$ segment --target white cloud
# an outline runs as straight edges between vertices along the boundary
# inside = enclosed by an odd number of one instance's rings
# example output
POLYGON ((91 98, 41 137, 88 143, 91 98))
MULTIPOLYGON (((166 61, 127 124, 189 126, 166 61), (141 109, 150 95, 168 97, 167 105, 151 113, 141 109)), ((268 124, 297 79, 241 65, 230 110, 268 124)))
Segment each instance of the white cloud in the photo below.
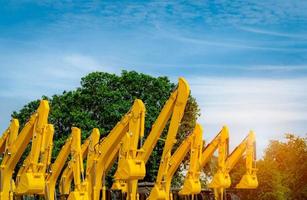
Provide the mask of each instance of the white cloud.
POLYGON ((286 37, 290 38, 306 40, 307 39, 306 34, 302 35, 303 34, 294 34, 282 32, 273 31, 269 30, 262 29, 250 27, 239 27, 241 30, 253 33, 266 35, 273 36, 286 37))
POLYGON ((307 65, 255 65, 253 66, 243 67, 239 69, 250 71, 264 71, 270 72, 268 71, 283 72, 300 71, 306 71, 307 69, 307 65))
POLYGON ((210 141, 223 125, 228 125, 230 130, 230 142, 232 148, 240 142, 247 134, 250 129, 256 131, 259 150, 257 155, 262 155, 264 148, 270 139, 281 139, 285 133, 294 133, 299 135, 303 135, 307 133, 306 122, 307 124, 307 104, 304 103, 307 101, 307 78, 283 79, 247 78, 192 77, 187 79, 190 81, 192 95, 196 97, 197 101, 201 108, 202 115, 199 120, 204 126, 205 131, 204 138, 210 141))

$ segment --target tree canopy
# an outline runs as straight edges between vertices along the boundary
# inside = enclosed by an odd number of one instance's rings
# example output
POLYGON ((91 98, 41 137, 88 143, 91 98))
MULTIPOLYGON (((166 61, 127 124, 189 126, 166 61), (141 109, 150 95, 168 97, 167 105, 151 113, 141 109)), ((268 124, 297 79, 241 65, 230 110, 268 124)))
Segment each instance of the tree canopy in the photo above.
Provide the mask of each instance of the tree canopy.
MULTIPOLYGON (((93 128, 99 128, 102 136, 106 136, 109 132, 130 108, 136 98, 141 99, 144 103, 146 107, 145 132, 145 138, 150 131, 151 127, 161 110, 164 104, 169 97, 172 90, 174 90, 176 85, 170 81, 167 77, 154 77, 133 71, 122 71, 121 75, 99 72, 93 72, 82 78, 80 87, 71 91, 64 91, 62 94, 49 97, 44 96, 43 98, 49 100, 50 106, 49 122, 53 124, 55 128, 53 155, 53 160, 65 142, 66 138, 70 135, 71 127, 74 126, 81 128, 83 140, 89 136, 93 128)), ((199 108, 194 98, 190 95, 185 111, 184 115, 178 135, 178 142, 179 144, 188 133, 192 132, 199 114, 199 108)), ((156 176, 164 143, 160 139, 147 164, 147 171, 145 181, 154 181, 156 176)), ((19 112, 15 112, 11 115, 19 120, 22 127, 38 106, 40 100, 36 100, 27 104, 19 112)), ((110 183, 112 177, 108 175, 108 182, 110 183)), ((161 136, 165 137, 166 129, 161 136)))
MULTIPOLYGON (((241 199, 274 200, 285 200, 289 199, 298 200, 302 200, 307 199, 307 138, 298 137, 291 134, 287 134, 284 141, 272 140, 266 149, 263 159, 257 161, 257 166, 258 170, 257 174, 259 183, 259 187, 255 190, 239 190, 237 191, 241 199)), ((245 165, 243 160, 241 160, 232 173, 232 177, 234 184, 237 183, 244 172, 244 167, 245 165)))

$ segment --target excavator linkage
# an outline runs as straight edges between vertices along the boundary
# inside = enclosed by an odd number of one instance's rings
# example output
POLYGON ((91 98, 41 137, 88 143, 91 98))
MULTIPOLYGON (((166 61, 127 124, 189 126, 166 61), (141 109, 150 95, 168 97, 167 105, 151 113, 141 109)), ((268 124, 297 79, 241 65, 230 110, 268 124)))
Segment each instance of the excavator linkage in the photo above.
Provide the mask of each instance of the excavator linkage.
POLYGON ((99 129, 93 127, 91 135, 82 143, 81 138, 81 128, 71 127, 71 134, 67 139, 53 162, 52 156, 54 129, 53 125, 48 123, 49 105, 48 100, 41 100, 36 112, 32 114, 20 132, 18 119, 12 119, 9 126, 0 137, 0 155, 1 159, 0 172, 0 200, 6 200, 21 199, 25 196, 36 195, 48 200, 55 200, 59 197, 63 200, 108 200, 107 194, 106 175, 117 159, 117 168, 114 175, 113 190, 121 190, 126 200, 139 200, 138 187, 138 181, 144 179, 146 175, 146 164, 159 140, 164 129, 168 127, 160 162, 155 182, 146 200, 173 200, 172 185, 173 176, 180 167, 187 155, 189 155, 189 166, 183 184, 178 193, 181 196, 192 196, 192 200, 202 190, 200 177, 203 169, 209 162, 216 151, 218 151, 217 164, 217 170, 208 186, 214 190, 215 200, 223 200, 225 190, 231 186, 230 172, 243 155, 246 159, 246 171, 237 185, 236 189, 254 189, 258 187, 256 161, 255 134, 251 131, 245 139, 229 154, 229 129, 225 125, 212 141, 205 146, 203 139, 203 127, 196 122, 193 132, 188 134, 174 152, 176 138, 185 112, 190 93, 190 86, 184 78, 179 78, 178 84, 163 107, 146 138, 144 140, 146 107, 141 99, 135 99, 130 109, 104 138, 100 139, 99 129), (27 147, 30 151, 24 160, 20 160, 27 147), (12 175, 16 169, 16 177, 12 175), (23 163, 19 168, 18 163, 23 163))

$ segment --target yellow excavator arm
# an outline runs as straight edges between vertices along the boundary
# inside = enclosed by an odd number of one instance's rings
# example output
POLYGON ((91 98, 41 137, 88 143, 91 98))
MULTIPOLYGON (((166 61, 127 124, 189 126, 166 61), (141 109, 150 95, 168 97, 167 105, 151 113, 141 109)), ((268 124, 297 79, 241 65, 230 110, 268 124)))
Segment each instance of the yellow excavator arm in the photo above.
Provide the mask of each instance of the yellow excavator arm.
MULTIPOLYGON (((159 194, 152 197, 152 198, 157 199, 172 199, 170 191, 171 187, 171 183, 173 176, 179 167, 183 160, 190 150, 190 166, 188 174, 193 182, 191 182, 190 186, 190 190, 191 194, 198 194, 201 190, 201 185, 199 179, 193 179, 194 175, 197 175, 199 169, 201 152, 202 146, 202 127, 198 124, 196 124, 193 133, 186 138, 179 146, 171 157, 169 163, 165 180, 164 179, 165 183, 160 183, 160 185, 165 184, 165 191, 159 190, 159 194)), ((151 192, 155 192, 154 190, 151 192)))
MULTIPOLYGON (((79 178, 80 178, 80 174, 82 174, 83 163, 82 162, 82 166, 79 166, 82 161, 82 157, 80 158, 79 159, 79 155, 81 155, 81 131, 79 128, 73 127, 72 128, 71 136, 67 139, 65 143, 61 149, 53 164, 51 165, 50 170, 46 178, 46 183, 44 192, 40 195, 44 195, 46 200, 54 200, 56 195, 55 192, 55 188, 57 180, 66 162, 66 161, 70 154, 72 154, 72 160, 71 162, 73 170, 74 176, 74 180, 78 186, 79 188, 80 184, 79 185, 80 181, 77 174, 79 174, 79 178)), ((87 193, 86 196, 88 196, 87 193)))
POLYGON ((256 174, 256 169, 255 162, 256 164, 255 149, 255 134, 251 131, 248 135, 233 151, 225 160, 225 163, 224 167, 218 169, 217 173, 215 174, 211 183, 209 186, 215 190, 215 200, 222 200, 224 195, 225 188, 229 188, 231 184, 229 173, 234 167, 242 156, 246 153, 246 172, 243 176, 240 181, 236 186, 236 188, 245 189, 254 189, 258 187, 258 182, 256 174))
POLYGON ((88 190, 86 180, 85 182, 85 177, 83 165, 82 151, 81 148, 81 133, 80 129, 76 128, 72 128, 73 139, 71 145, 71 153, 72 159, 71 157, 72 164, 74 184, 74 191, 70 192, 70 193, 67 199, 70 200, 86 200, 88 199, 88 195, 87 190, 88 190))
MULTIPOLYGON (((130 162, 130 163, 137 162, 146 164, 149 158, 167 123, 171 118, 170 124, 163 155, 164 155, 165 159, 169 159, 168 155, 170 152, 175 141, 176 134, 179 127, 190 92, 189 86, 185 79, 179 77, 179 82, 176 90, 172 93, 162 109, 144 143, 139 150, 136 151, 136 156, 124 157, 119 158, 122 159, 126 159, 126 161, 119 162, 118 171, 126 168, 127 165, 123 163, 129 163, 128 158, 135 160, 130 162)), ((142 179, 146 176, 140 173, 139 176, 134 177, 126 173, 125 175, 121 175, 121 173, 116 172, 116 180, 112 187, 113 189, 117 189, 128 188, 123 192, 127 192, 127 199, 132 200, 137 199, 137 190, 138 180, 142 179)))
POLYGON ((243 176, 240 181, 236 186, 236 188, 245 189, 254 189, 258 187, 258 182, 256 174, 257 169, 256 168, 256 150, 255 139, 255 135, 253 131, 250 131, 249 135, 243 141, 230 155, 227 159, 226 162, 226 172, 229 173, 234 167, 238 161, 240 157, 242 157, 245 151, 246 163, 246 172, 243 176))
POLYGON ((19 128, 19 123, 17 119, 12 119, 9 127, 2 135, 0 139, 0 155, 5 154, 12 144, 13 144, 17 137, 19 128))
POLYGON ((189 169, 186 175, 184 186, 179 192, 179 195, 185 195, 189 194, 190 195, 197 194, 201 192, 200 174, 201 166, 200 168, 201 163, 203 143, 202 139, 203 131, 202 127, 200 124, 196 124, 193 134, 193 139, 191 145, 190 158, 189 169))
POLYGON ((8 139, 10 134, 9 131, 9 127, 2 135, 0 139, 0 152, 1 154, 5 152, 6 144, 6 143, 8 139))
POLYGON ((134 136, 135 135, 143 135, 142 131, 143 131, 145 112, 145 107, 142 101, 137 99, 134 103, 130 110, 102 141, 96 145, 95 150, 95 154, 91 168, 87 171, 86 178, 88 182, 89 190, 89 198, 92 200, 100 200, 100 192, 103 188, 103 199, 105 199, 105 176, 107 171, 111 166, 115 160, 117 156, 119 150, 119 146, 124 137, 128 135, 134 136))
MULTIPOLYGON (((94 128, 90 136, 85 140, 81 146, 81 150, 82 158, 85 159, 87 158, 86 170, 87 172, 89 167, 90 168, 92 164, 92 159, 94 152, 94 146, 99 142, 100 134, 98 129, 94 128)), ((73 179, 73 170, 72 166, 73 166, 72 160, 68 162, 67 166, 62 173, 61 178, 59 184, 59 191, 61 196, 68 196, 70 192, 71 187, 71 183, 73 179)))
MULTIPOLYGON (((180 124, 180 122, 183 116, 185 107, 190 93, 189 86, 183 78, 179 79, 178 89, 173 94, 176 100, 172 106, 174 106, 173 110, 166 110, 169 112, 165 115, 172 115, 172 119, 171 119, 167 135, 165 142, 160 164, 154 188, 152 190, 148 199, 163 199, 167 198, 165 195, 166 185, 164 184, 167 177, 166 176, 168 173, 168 168, 171 156, 171 153, 173 146, 176 142, 176 137, 180 124)), ((145 152, 147 152, 145 148, 146 143, 145 141, 144 148, 145 152)), ((162 124, 167 122, 163 121, 162 124)), ((152 150, 150 148, 150 153, 152 150)), ((160 124, 156 125, 159 126, 160 124)))
MULTIPOLYGON (((32 115, 30 119, 25 125, 16 139, 8 149, 6 154, 4 156, 0 168, 0 200, 8 200, 12 193, 12 175, 15 167, 18 161, 21 157, 32 137, 32 142, 37 136, 42 134, 46 128, 48 119, 49 107, 48 101, 42 100, 37 111, 32 115)), ((31 182, 32 185, 37 183, 31 182)), ((32 187, 28 189, 33 189, 32 187)))
POLYGON ((24 161, 18 172, 16 179, 16 187, 14 191, 16 195, 22 195, 42 193, 44 190, 45 185, 46 171, 50 164, 53 144, 53 140, 54 130, 53 125, 48 124, 40 134, 34 135, 34 138, 32 140, 32 147, 30 153, 24 161))
POLYGON ((72 140, 72 136, 70 136, 62 147, 59 153, 56 158, 56 160, 52 164, 50 168, 49 174, 47 176, 46 180, 46 184, 44 194, 46 200, 54 200, 55 198, 55 188, 57 179, 59 176, 65 164, 65 162, 70 153, 70 151, 72 140))
POLYGON ((222 129, 216 136, 202 151, 200 160, 200 164, 197 171, 199 173, 194 173, 193 179, 192 180, 190 176, 186 176, 184 182, 183 186, 180 192, 180 195, 188 195, 197 194, 192 192, 191 187, 193 181, 198 180, 199 180, 200 173, 201 171, 211 159, 215 151, 218 149, 218 153, 219 157, 218 162, 218 167, 221 168, 226 165, 225 164, 225 158, 226 160, 228 154, 229 140, 229 133, 228 129, 225 125, 222 129))

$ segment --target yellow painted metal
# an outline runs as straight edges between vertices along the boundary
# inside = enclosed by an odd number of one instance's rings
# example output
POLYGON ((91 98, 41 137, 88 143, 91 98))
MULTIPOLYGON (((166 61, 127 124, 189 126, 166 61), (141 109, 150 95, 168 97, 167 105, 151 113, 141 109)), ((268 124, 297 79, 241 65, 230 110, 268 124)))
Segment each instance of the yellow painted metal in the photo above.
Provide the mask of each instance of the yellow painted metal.
MULTIPOLYGON (((127 133, 132 136, 136 135, 140 136, 143 135, 142 131, 143 131, 145 112, 145 107, 142 101, 137 99, 134 103, 131 109, 111 131, 105 138, 96 145, 95 151, 95 155, 93 161, 92 167, 88 171, 86 175, 86 180, 88 181, 89 189, 89 199, 94 200, 99 200, 101 189, 103 194, 103 199, 105 199, 105 175, 108 170, 114 162, 119 150, 119 146, 124 137, 127 136, 127 133)), ((132 169, 128 172, 132 174, 135 173, 139 173, 132 169)))
POLYGON ((203 143, 202 139, 203 131, 202 127, 200 124, 196 124, 196 126, 193 133, 194 134, 193 143, 192 142, 191 147, 190 160, 189 169, 186 176, 184 184, 180 191, 179 190, 179 195, 192 195, 197 194, 201 192, 200 173, 200 168, 202 151, 203 143))
MULTIPOLYGON (((21 157, 32 137, 32 149, 37 149, 36 143, 33 141, 37 140, 36 137, 41 137, 46 129, 48 119, 49 107, 48 101, 42 100, 37 110, 31 117, 19 134, 16 139, 8 149, 6 154, 4 156, 0 168, 0 200, 7 200, 11 197, 13 185, 12 176, 15 167, 18 161, 21 157)), ((38 179, 31 180, 29 179, 37 177, 28 177, 25 174, 23 179, 21 179, 22 183, 28 184, 32 186, 35 191, 37 190, 36 188, 40 183, 35 182, 38 179)), ((34 161, 32 165, 29 169, 34 169, 38 166, 36 164, 37 159, 37 155, 33 153, 30 157, 34 161)), ((38 148, 39 153, 41 148, 38 148)))
POLYGON ((57 178, 58 178, 62 170, 71 151, 72 135, 66 140, 66 141, 64 145, 62 147, 59 153, 56 158, 56 159, 52 164, 49 172, 46 179, 45 190, 43 194, 44 195, 46 200, 54 200, 55 198, 55 190, 57 178))
MULTIPOLYGON (((210 184, 209 182, 208 188, 216 188, 217 185, 225 187, 229 187, 230 183, 231 183, 229 174, 224 173, 224 170, 226 166, 226 158, 227 160, 229 145, 227 140, 227 142, 223 141, 225 142, 220 143, 220 147, 218 151, 218 167, 217 172, 214 176, 213 179, 210 184)), ((221 131, 227 132, 227 136, 229 132, 227 127, 223 127, 223 130, 221 131)))
POLYGON ((184 79, 179 79, 178 100, 179 102, 176 102, 176 104, 180 109, 175 109, 173 110, 172 119, 170 123, 170 124, 164 147, 158 172, 156 179, 155 185, 150 194, 148 198, 149 200, 156 199, 164 199, 168 198, 165 192, 168 171, 168 167, 170 163, 171 159, 171 153, 173 146, 176 142, 176 137, 179 126, 184 113, 184 109, 189 95, 189 88, 187 82, 186 83, 184 79), (181 90, 185 91, 183 93, 179 93, 179 91, 183 91, 181 90), (180 101, 179 106, 177 103, 179 103, 180 101))
MULTIPOLYGON (((219 158, 218 161, 218 167, 220 168, 224 166, 225 166, 225 158, 226 160, 228 154, 229 138, 229 133, 228 129, 225 125, 222 129, 210 143, 203 149, 200 160, 200 164, 198 170, 196 171, 200 173, 195 173, 194 174, 194 179, 192 180, 199 180, 199 178, 201 169, 205 167, 212 157, 215 151, 218 149, 219 158)), ((191 183, 191 181, 189 176, 187 176, 184 181, 183 188, 180 192, 181 195, 192 195, 197 193, 193 193, 189 190, 191 183)))
POLYGON ((44 127, 43 131, 35 135, 32 141, 32 147, 30 152, 26 159, 24 160, 23 164, 19 170, 16 179, 15 183, 15 187, 16 187, 14 191, 15 195, 23 195, 36 194, 43 193, 45 186, 46 170, 50 165, 53 142, 54 129, 53 125, 49 124, 44 127))
MULTIPOLYGON (((119 157, 118 166, 119 166, 115 174, 115 179, 122 179, 126 180, 131 179, 136 179, 144 177, 146 172, 144 160, 137 160, 136 157, 137 153, 139 152, 138 147, 139 142, 142 138, 144 134, 144 129, 145 112, 144 112, 140 113, 144 116, 140 116, 140 120, 142 120, 140 123, 140 127, 130 127, 130 131, 132 128, 137 128, 136 130, 132 130, 134 132, 127 132, 124 137, 122 141, 120 146, 119 157), (137 131, 141 134, 132 134, 137 131), (125 166, 126 167, 121 167, 121 166, 125 166)), ((143 110, 146 111, 144 106, 143 110)))
POLYGON ((171 187, 171 182, 174 174, 178 169, 181 163, 189 151, 190 149, 190 166, 188 174, 189 178, 190 187, 189 188, 191 194, 198 194, 201 190, 201 185, 199 179, 194 179, 193 175, 197 175, 199 172, 200 159, 202 147, 202 128, 198 123, 194 129, 193 133, 186 138, 179 146, 171 157, 167 167, 165 178, 164 182, 158 184, 157 181, 148 199, 166 199, 164 200, 172 199, 170 191, 171 187), (164 187, 159 188, 158 185, 163 185, 164 187))
MULTIPOLYGON (((93 159, 92 159, 94 152, 94 146, 99 142, 100 134, 98 129, 94 128, 90 136, 85 140, 81 146, 81 150, 82 158, 85 159, 87 158, 86 171, 92 164, 93 159)), ((73 179, 73 171, 72 167, 73 165, 72 160, 68 162, 67 166, 62 173, 61 178, 59 184, 59 189, 60 195, 64 197, 69 195, 71 188, 71 183, 73 179)))
MULTIPOLYGON (((19 121, 16 119, 12 119, 10 125, 6 131, 3 134, 0 139, 0 152, 2 159, 5 155, 9 155, 11 154, 10 150, 16 139, 18 134, 19 126, 19 121)), ((13 192, 15 188, 15 184, 13 180, 11 180, 9 191, 9 199, 13 200, 13 192)), ((1 195, 0 198, 1 200, 1 195)), ((1 175, 0 177, 1 179, 1 175)))
POLYGON ((19 125, 19 123, 17 119, 12 119, 10 124, 6 131, 3 133, 0 139, 0 154, 6 154, 8 150, 15 141, 17 137, 18 133, 19 125))
POLYGON ((67 199, 70 200, 88 200, 88 186, 86 181, 85 180, 84 170, 83 165, 83 161, 81 147, 81 130, 77 128, 73 127, 72 129, 73 139, 71 145, 71 151, 72 159, 71 157, 74 181, 74 189, 69 195, 67 199))
POLYGON ((255 135, 252 130, 248 135, 233 151, 227 158, 225 164, 224 168, 219 168, 217 172, 214 176, 212 182, 209 186, 215 190, 215 199, 223 199, 223 195, 225 188, 230 187, 231 183, 229 173, 232 170, 244 153, 246 154, 246 172, 243 176, 240 181, 236 186, 236 188, 243 189, 254 189, 258 187, 258 182, 256 174, 257 168, 256 170, 255 147, 255 135), (224 183, 227 182, 227 184, 224 183))
POLYGON ((100 138, 100 134, 98 129, 96 128, 94 128, 90 136, 90 141, 88 149, 87 157, 86 168, 86 173, 90 170, 94 162, 95 154, 95 148, 98 143, 100 138))
POLYGON ((143 179, 146 173, 145 166, 165 127, 169 123, 169 127, 165 142, 158 173, 154 187, 150 193, 149 200, 173 200, 170 191, 172 177, 190 149, 190 166, 182 188, 178 194, 183 195, 194 195, 201 191, 199 178, 201 170, 208 162, 218 148, 218 169, 209 186, 214 189, 216 199, 222 199, 225 189, 231 185, 229 173, 245 152, 246 158, 246 172, 236 187, 240 189, 253 189, 258 187, 255 162, 255 135, 252 131, 235 150, 228 156, 228 128, 224 127, 216 137, 202 151, 202 128, 198 123, 192 134, 188 136, 172 155, 172 149, 176 141, 176 137, 190 92, 189 85, 183 78, 179 78, 178 86, 165 104, 146 139, 144 144, 140 143, 144 135, 145 107, 142 101, 137 99, 129 111, 104 139, 99 141, 100 134, 98 129, 94 129, 89 139, 81 146, 81 130, 73 127, 71 136, 67 140, 55 161, 50 167, 54 129, 48 122, 49 105, 47 100, 42 100, 37 110, 31 117, 18 135, 19 124, 17 119, 12 120, 9 128, 5 131, 0 139, 0 153, 4 155, 0 167, 0 200, 13 200, 13 194, 18 196, 35 194, 44 195, 47 200, 55 200, 55 185, 60 174, 70 153, 72 158, 62 175, 60 183, 60 193, 68 195, 68 200, 98 200, 102 191, 102 200, 106 199, 105 175, 118 156, 118 166, 115 176, 115 180, 112 189, 120 189, 127 194, 127 200, 138 200, 137 188, 138 180, 143 179), (12 174, 17 163, 31 141, 31 150, 17 174, 16 181, 12 180, 12 174), (86 171, 83 168, 83 160, 87 157, 86 171), (72 179, 74 182, 74 189, 70 192, 72 179), (49 172, 45 172, 50 168, 49 172))
POLYGON ((258 187, 258 181, 256 173, 257 172, 256 165, 256 149, 255 136, 254 132, 251 131, 249 134, 247 143, 246 152, 246 172, 243 176, 240 181, 236 186, 236 188, 241 189, 254 189, 258 187))
MULTIPOLYGON (((135 159, 136 162, 144 162, 145 165, 147 162, 168 121, 171 119, 167 137, 163 154, 162 157, 166 164, 168 161, 170 156, 170 152, 174 143, 176 142, 175 138, 182 118, 184 113, 185 106, 187 102, 190 92, 189 86, 184 78, 179 78, 177 89, 173 92, 161 111, 155 122, 142 147, 137 151, 135 159)), ((125 192, 127 192, 127 200, 133 200, 137 199, 137 190, 138 180, 145 178, 140 176, 135 178, 131 177, 120 177, 118 175, 112 187, 113 188, 121 189, 125 192)), ((122 164, 118 166, 119 171, 120 170, 126 167, 122 164)), ((161 164, 160 171, 164 171, 164 164, 161 164)), ((122 156, 121 159, 125 159, 122 156)))

